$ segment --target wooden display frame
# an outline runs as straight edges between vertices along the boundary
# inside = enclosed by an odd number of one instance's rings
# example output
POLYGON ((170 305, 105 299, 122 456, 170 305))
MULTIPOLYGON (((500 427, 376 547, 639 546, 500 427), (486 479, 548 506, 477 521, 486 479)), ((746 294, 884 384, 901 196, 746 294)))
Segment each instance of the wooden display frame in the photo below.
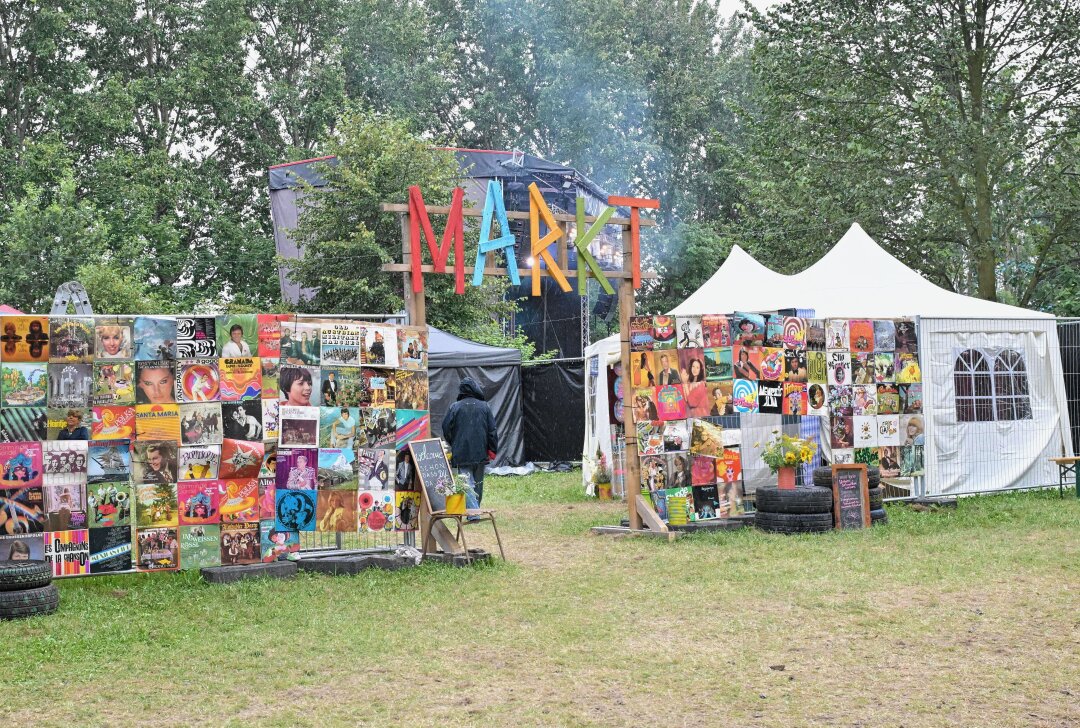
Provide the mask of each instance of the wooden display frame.
MULTIPOLYGON (((604 275, 618 283, 617 298, 619 309, 621 360, 624 373, 630 371, 630 344, 629 321, 636 313, 635 291, 642 280, 656 279, 654 271, 639 271, 637 264, 640 246, 639 227, 656 227, 656 221, 641 217, 637 207, 632 206, 630 218, 609 217, 604 224, 621 228, 623 248, 623 271, 604 271, 604 275)), ((640 531, 644 526, 652 532, 668 533, 669 529, 648 500, 641 497, 641 483, 636 431, 632 408, 627 406, 624 410, 625 476, 629 522, 631 531, 640 531)), ((402 262, 382 265, 383 272, 403 274, 405 304, 409 326, 426 326, 426 299, 424 290, 415 292, 412 284, 413 260, 411 207, 407 204, 382 202, 381 211, 399 214, 400 219, 402 262)), ((552 218, 561 224, 561 233, 551 241, 556 247, 556 260, 567 278, 592 275, 587 269, 569 270, 567 266, 569 244, 576 237, 571 233, 580 222, 590 225, 601 217, 590 215, 582 217, 556 213, 552 218)), ((458 553, 460 549, 446 525, 438 520, 431 530, 431 536, 446 553, 458 553)), ((613 197, 608 200, 610 205, 636 205, 646 209, 658 209, 659 201, 622 197, 613 197)), ((496 267, 494 253, 487 253, 484 262, 484 274, 505 274, 507 269, 496 267)), ((455 275, 456 271, 423 264, 419 271, 455 275)), ((425 214, 451 214, 452 207, 427 207, 425 214)), ((482 210, 475 208, 463 208, 460 213, 465 217, 482 217, 482 210)), ((520 269, 520 274, 548 275, 548 269, 520 269)), ((507 216, 512 219, 528 219, 529 212, 508 211, 507 216)), ((463 266, 466 275, 473 273, 473 266, 463 266)), ((421 508, 421 520, 426 518, 425 509, 421 508)), ((425 531, 426 523, 421 522, 421 530, 425 531)))
POLYGON ((860 500, 861 522, 857 528, 865 529, 871 527, 869 501, 868 473, 866 464, 832 464, 832 481, 834 525, 837 530, 855 529, 854 523, 845 526, 844 514, 851 512, 851 509, 842 509, 841 490, 841 483, 837 482, 838 472, 843 478, 843 473, 855 472, 859 473, 859 487, 858 491, 860 500))

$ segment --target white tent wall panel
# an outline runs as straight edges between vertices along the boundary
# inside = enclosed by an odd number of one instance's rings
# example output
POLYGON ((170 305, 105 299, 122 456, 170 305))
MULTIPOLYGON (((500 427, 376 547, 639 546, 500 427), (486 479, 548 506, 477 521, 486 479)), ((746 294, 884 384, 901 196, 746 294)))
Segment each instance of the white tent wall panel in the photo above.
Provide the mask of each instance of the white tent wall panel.
POLYGON ((920 322, 920 356, 922 360, 924 410, 926 414, 926 495, 947 495, 1057 484, 1058 472, 1050 457, 1073 454, 1069 426, 1069 416, 1055 319, 964 319, 922 318, 920 322), (977 422, 959 422, 957 415, 954 368, 958 354, 966 349, 996 350, 1011 349, 1024 355, 1031 403, 1031 419, 977 422))

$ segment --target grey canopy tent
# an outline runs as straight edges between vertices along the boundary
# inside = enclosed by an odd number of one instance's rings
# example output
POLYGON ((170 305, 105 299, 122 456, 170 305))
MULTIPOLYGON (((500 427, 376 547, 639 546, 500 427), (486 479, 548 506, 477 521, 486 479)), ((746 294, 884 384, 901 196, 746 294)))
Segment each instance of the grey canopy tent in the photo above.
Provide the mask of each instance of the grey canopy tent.
POLYGON ((466 376, 471 377, 479 383, 486 396, 494 414, 500 442, 500 446, 493 466, 515 466, 523 464, 524 453, 521 390, 521 354, 519 350, 486 345, 458 337, 433 327, 429 327, 430 416, 433 436, 442 436, 442 421, 451 404, 456 401, 460 382, 466 376))

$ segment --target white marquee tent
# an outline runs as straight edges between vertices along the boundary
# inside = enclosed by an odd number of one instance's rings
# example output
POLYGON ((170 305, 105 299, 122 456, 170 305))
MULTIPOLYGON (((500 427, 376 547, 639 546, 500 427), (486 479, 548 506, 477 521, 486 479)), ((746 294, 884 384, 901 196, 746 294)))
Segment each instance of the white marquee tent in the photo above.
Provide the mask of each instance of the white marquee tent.
MULTIPOLYGON (((795 276, 774 273, 736 245, 712 278, 671 312, 673 316, 793 308, 812 310, 817 318, 877 318, 918 317, 927 444, 925 489, 928 494, 950 494, 1057 483, 1057 470, 1046 458, 1072 453, 1065 388, 1055 319, 1049 314, 969 297, 942 289, 923 278, 880 247, 855 223, 837 244, 816 263, 795 276), (1024 368, 1030 400, 1030 418, 958 422, 953 372, 964 351, 966 361, 975 362, 988 391, 978 393, 995 413, 996 377, 991 374, 1005 353, 1015 375, 1016 352, 1024 368)), ((620 357, 618 335, 590 345, 585 357, 597 357, 597 367, 588 366, 588 373, 597 372, 596 382, 587 382, 587 392, 596 392, 592 412, 586 412, 585 454, 594 454, 598 446, 610 457, 610 429, 607 423, 606 366, 620 357)))

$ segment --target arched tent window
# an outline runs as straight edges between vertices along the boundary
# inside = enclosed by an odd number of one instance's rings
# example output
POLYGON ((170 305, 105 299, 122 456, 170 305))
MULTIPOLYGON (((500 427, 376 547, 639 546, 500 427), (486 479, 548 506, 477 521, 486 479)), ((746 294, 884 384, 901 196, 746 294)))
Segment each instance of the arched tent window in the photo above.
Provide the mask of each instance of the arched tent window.
POLYGON ((1005 349, 998 354, 994 361, 995 414, 997 420, 1020 420, 1032 418, 1028 381, 1025 362, 1022 354, 1010 349, 1005 349))
POLYGON ((990 367, 983 353, 975 349, 969 349, 961 352, 954 363, 955 404, 957 420, 961 422, 992 421, 994 417, 993 394, 993 384, 990 367))
POLYGON ((955 410, 958 422, 1010 421, 1032 418, 1027 372, 1023 354, 1011 349, 997 350, 968 349, 959 353, 954 363, 955 410))

